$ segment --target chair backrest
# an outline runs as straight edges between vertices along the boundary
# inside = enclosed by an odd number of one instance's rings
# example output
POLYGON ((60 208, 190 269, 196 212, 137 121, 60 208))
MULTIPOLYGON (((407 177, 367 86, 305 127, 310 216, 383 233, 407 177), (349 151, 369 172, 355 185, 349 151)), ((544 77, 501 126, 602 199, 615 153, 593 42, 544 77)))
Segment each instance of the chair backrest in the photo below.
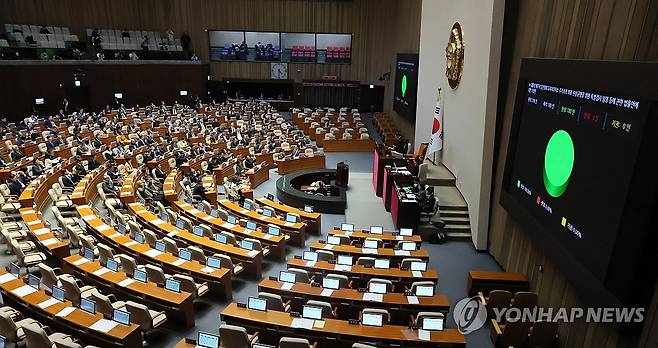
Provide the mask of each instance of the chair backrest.
POLYGON ((552 347, 556 339, 558 328, 558 322, 537 321, 533 323, 532 329, 528 337, 527 346, 531 348, 547 348, 552 347))
POLYGON ((504 326, 502 334, 498 339, 496 343, 497 346, 508 347, 510 346, 515 347, 521 347, 525 342, 530 331, 531 323, 520 320, 508 320, 504 326))
POLYGON ((41 285, 42 284, 49 289, 50 289, 57 284, 58 280, 57 276, 52 268, 44 263, 39 263, 37 266, 40 272, 41 285))
POLYGON ((138 267, 134 258, 128 255, 122 254, 120 254, 116 256, 120 261, 122 271, 130 275, 134 274, 135 269, 138 267))
POLYGON ((282 337, 279 342, 279 348, 309 348, 311 347, 309 341, 306 339, 300 338, 286 337, 282 337))
POLYGON ((305 303, 308 305, 322 308, 322 318, 334 318, 333 309, 330 303, 322 301, 310 300, 309 300, 305 303))
POLYGON ((91 299, 95 302, 95 310, 108 316, 112 316, 114 308, 113 309, 112 303, 109 298, 109 297, 101 293, 96 289, 92 291, 91 290, 90 295, 91 299))
POLYGON ((241 348, 250 348, 250 344, 249 337, 247 333, 246 329, 238 326, 224 324, 219 327, 220 341, 220 345, 224 347, 241 348))
POLYGON ((163 286, 166 280, 165 274, 161 267, 149 264, 145 264, 144 266, 147 273, 148 280, 155 283, 163 286))
POLYGON ((75 306, 79 306, 81 299, 81 291, 77 284, 75 278, 69 277, 62 277, 60 280, 65 293, 65 298, 71 301, 75 306))
POLYGON ((277 311, 285 311, 285 310, 282 298, 281 295, 264 292, 259 292, 258 294, 258 298, 266 300, 267 304, 267 309, 277 311))
POLYGON ((229 256, 222 254, 214 254, 213 257, 220 259, 220 264, 222 268, 225 268, 230 270, 232 276, 234 268, 234 265, 231 258, 229 256))
POLYGON ((437 312, 419 312, 416 316, 416 325, 420 328, 422 328, 424 319, 445 319, 445 315, 443 313, 437 312))
POLYGON ((177 256, 178 254, 178 247, 176 243, 172 238, 168 237, 163 237, 162 240, 164 242, 165 246, 165 251, 177 256))
POLYGON ((21 327, 25 333, 26 343, 28 347, 51 347, 53 343, 49 338, 47 334, 41 327, 34 323, 30 323, 21 327))
POLYGON ((328 261, 335 260, 335 256, 333 252, 326 250, 316 250, 317 256, 318 261, 328 261))
POLYGON ((294 273, 296 275, 295 278, 296 282, 303 283, 310 283, 310 279, 307 271, 302 269, 294 268, 288 268, 288 272, 294 273))
POLYGON ((234 234, 230 232, 224 231, 222 231, 218 234, 225 236, 228 244, 236 244, 237 240, 234 234))
POLYGON ((190 251, 192 260, 194 260, 204 264, 206 263, 206 257, 203 251, 203 250, 198 247, 194 246, 188 246, 188 250, 190 251))
POLYGON ((180 282, 180 289, 181 291, 191 293, 194 298, 198 297, 198 290, 197 285, 193 278, 187 275, 180 274, 176 274, 172 276, 176 280, 180 282))
POLYGON ((494 309, 498 309, 509 308, 511 304, 512 296, 511 292, 504 290, 494 290, 489 293, 487 304, 487 310, 490 315, 492 315, 494 309))
POLYGON ((106 264, 108 259, 113 259, 114 257, 114 253, 113 249, 108 246, 101 243, 97 244, 97 245, 99 253, 99 262, 102 264, 106 264))
POLYGON ((368 267, 370 267, 374 266, 375 262, 375 259, 376 258, 363 256, 358 258, 356 264, 368 267))
POLYGON ((523 292, 518 292, 514 295, 512 303, 513 307, 522 309, 527 308, 532 308, 537 306, 537 294, 532 292, 527 292, 521 291, 523 292))
POLYGON ((393 285, 392 281, 388 280, 389 279, 372 278, 368 281, 368 287, 369 287, 371 283, 384 284, 386 285, 386 288, 387 292, 391 292, 393 289, 393 285))
POLYGON ((411 267, 412 262, 423 262, 423 260, 422 259, 414 258, 404 258, 401 262, 400 267, 410 269, 411 267))
POLYGON ((126 305, 126 309, 130 314, 131 323, 132 322, 140 326, 141 331, 147 331, 153 328, 153 319, 150 314, 148 309, 145 305, 127 300, 126 305))
POLYGON ((17 328, 18 329, 14 321, 9 314, 3 311, 0 311, 0 335, 4 336, 6 340, 13 342, 18 342, 17 328))

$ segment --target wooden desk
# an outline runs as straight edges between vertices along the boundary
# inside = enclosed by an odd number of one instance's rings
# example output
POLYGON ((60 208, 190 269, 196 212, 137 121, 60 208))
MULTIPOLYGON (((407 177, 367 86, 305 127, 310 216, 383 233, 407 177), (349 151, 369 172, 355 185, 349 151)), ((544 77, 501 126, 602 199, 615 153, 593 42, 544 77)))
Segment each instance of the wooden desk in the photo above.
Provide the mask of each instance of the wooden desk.
POLYGON ((190 275, 197 283, 207 283, 212 291, 222 295, 229 301, 232 297, 232 289, 231 272, 227 269, 213 269, 209 272, 205 265, 195 261, 191 261, 183 260, 173 254, 166 252, 160 252, 152 248, 147 244, 142 244, 135 241, 128 235, 123 235, 119 233, 113 228, 105 223, 95 212, 89 205, 77 206, 77 211, 93 233, 95 235, 112 247, 128 254, 143 262, 159 266, 167 272, 177 274, 190 275))
POLYGON ((119 196, 122 202, 126 203, 126 204, 134 202, 136 197, 136 192, 135 183, 138 181, 137 176, 138 170, 132 170, 134 171, 125 176, 124 181, 123 179, 122 185, 119 192, 119 196))
POLYGON ((386 148, 382 145, 377 145, 374 154, 373 177, 373 186, 375 190, 377 196, 382 197, 383 193, 384 174, 384 170, 385 166, 395 163, 403 166, 406 161, 403 159, 396 159, 392 157, 386 148))
POLYGON ((363 256, 367 257, 382 258, 386 258, 390 259, 392 264, 398 264, 405 258, 417 258, 427 262, 429 259, 429 253, 425 250, 418 250, 410 251, 396 250, 392 248, 378 248, 375 253, 364 253, 363 248, 350 245, 332 245, 320 242, 321 241, 316 241, 311 244, 310 249, 313 250, 326 250, 331 251, 335 254, 344 254, 353 256, 355 263, 358 258, 363 256))
POLYGON ((372 152, 375 147, 375 142, 371 139, 323 139, 323 146, 324 152, 372 152))
POLYGON ((259 251, 249 251, 233 245, 226 244, 222 244, 210 238, 198 236, 186 230, 178 228, 166 222, 161 220, 155 215, 148 211, 140 203, 132 203, 128 205, 128 210, 135 216, 148 226, 157 234, 161 236, 168 236, 183 242, 183 243, 197 246, 206 251, 212 254, 216 253, 228 255, 235 262, 239 262, 244 264, 246 269, 252 273, 259 279, 262 273, 262 263, 263 253, 259 251))
POLYGON ((264 229, 267 229, 267 224, 272 224, 277 226, 282 230, 280 231, 290 236, 291 240, 297 245, 304 246, 305 242, 305 231, 306 227, 303 222, 297 223, 290 223, 274 217, 267 217, 253 210, 247 210, 241 207, 237 204, 226 199, 218 200, 218 206, 228 210, 229 212, 249 220, 253 221, 258 225, 264 229))
POLYGON ((283 175, 302 170, 307 169, 323 169, 326 167, 325 162, 325 155, 316 155, 316 156, 285 160, 276 159, 275 162, 277 166, 279 175, 283 175))
MULTIPOLYGON (((57 313, 68 307, 74 307, 70 301, 59 302, 42 309, 38 304, 53 298, 42 289, 22 297, 18 296, 11 291, 26 285, 23 278, 3 282, 0 287, 5 303, 16 303, 15 309, 24 309, 36 316, 30 316, 59 331, 72 334, 77 337, 83 337, 86 344, 95 344, 101 346, 117 346, 129 348, 136 347, 142 347, 142 339, 139 326, 133 323, 129 326, 119 325, 107 332, 98 331, 91 328, 92 325, 103 318, 102 313, 91 314, 80 309, 76 308, 65 317, 56 317, 57 313)), ((0 272, 0 276, 4 276, 7 272, 3 268, 0 272)))
POLYGON ((383 200, 386 211, 391 212, 392 195, 396 194, 394 187, 395 184, 402 185, 409 185, 413 183, 414 177, 409 171, 398 171, 391 167, 387 166, 384 170, 383 187, 383 200))
POLYGON ((395 183, 393 192, 391 194, 391 215, 396 228, 411 228, 416 231, 420 218, 420 205, 416 199, 408 199, 405 197, 406 193, 404 192, 402 187, 400 187, 395 183))
POLYGON ((22 191, 19 197, 19 202, 22 207, 36 207, 37 211, 41 211, 50 199, 48 191, 54 183, 58 182, 59 178, 65 170, 70 170, 77 163, 70 160, 61 162, 50 171, 48 171, 30 182, 26 188, 22 191))
POLYGON ((404 284, 410 284, 416 281, 432 281, 436 283, 438 280, 438 275, 436 271, 431 270, 416 273, 409 270, 402 270, 398 268, 383 269, 367 268, 361 265, 354 264, 346 269, 339 266, 325 261, 319 261, 312 265, 307 261, 300 258, 294 258, 287 261, 287 268, 293 267, 308 270, 311 274, 318 272, 323 274, 332 273, 342 274, 347 276, 352 279, 357 279, 368 280, 372 278, 382 278, 387 279, 404 284), (340 267, 337 270, 336 266, 340 267))
POLYGON ((130 278, 123 271, 115 272, 105 268, 97 261, 86 260, 80 263, 84 258, 77 253, 64 259, 62 268, 65 272, 77 274, 84 279, 86 284, 92 284, 102 289, 102 292, 109 292, 114 294, 119 298, 126 298, 146 305, 150 308, 166 311, 167 319, 180 323, 186 328, 195 327, 193 298, 191 294, 186 292, 177 293, 158 286, 152 282, 144 283, 130 278), (97 272, 102 269, 106 272, 99 275, 97 272), (124 282, 130 282, 127 286, 124 282))
POLYGON ((291 238, 287 235, 282 234, 278 236, 270 235, 259 230, 255 231, 250 231, 239 225, 234 225, 227 222, 220 218, 215 218, 183 201, 176 201, 173 206, 178 212, 182 212, 198 224, 206 224, 213 228, 214 232, 226 231, 232 233, 241 239, 244 238, 251 238, 256 239, 269 248, 273 254, 277 255, 284 261, 286 252, 286 241, 291 238))
POLYGON ((21 208, 19 211, 23 220, 29 231, 31 237, 35 242, 39 249, 54 257, 60 262, 64 258, 70 255, 69 243, 65 240, 60 240, 46 224, 33 208, 21 208))
POLYGON ((84 177, 81 180, 75 187, 73 192, 71 195, 71 199, 75 205, 80 205, 88 203, 86 202, 94 203, 98 195, 97 185, 102 182, 104 176, 107 171, 107 167, 100 167, 90 172, 84 177))
POLYGON ((257 187, 262 183, 269 180, 269 167, 259 166, 254 168, 250 169, 245 173, 248 178, 250 183, 251 189, 255 189, 257 187))
POLYGON ((314 212, 310 213, 300 209, 278 202, 269 200, 269 199, 263 197, 261 198, 257 198, 256 201, 261 204, 268 206, 272 208, 278 213, 284 215, 291 213, 298 214, 302 220, 307 226, 306 228, 307 232, 315 234, 321 234, 321 214, 314 212))
POLYGON ((163 191, 165 198, 168 202, 172 202, 177 199, 180 185, 179 184, 179 177, 180 179, 179 173, 176 169, 172 169, 169 173, 165 179, 163 185, 163 191))
POLYGON ((351 344, 362 340, 379 342, 378 344, 398 344, 402 347, 435 347, 439 345, 456 346, 461 347, 465 346, 465 337, 456 329, 449 329, 431 332, 429 341, 419 341, 416 330, 411 330, 406 326, 386 325, 382 327, 377 327, 349 324, 349 321, 330 319, 325 319, 323 328, 312 327, 311 329, 297 328, 293 329, 291 326, 294 318, 285 312, 270 311, 264 312, 240 308, 233 302, 223 310, 220 316, 221 320, 229 324, 247 327, 257 331, 265 331, 262 329, 277 331, 277 335, 283 336, 292 334, 296 337, 309 337, 311 341, 318 341, 319 347, 334 346, 337 340, 341 346, 351 346, 351 344))
POLYGON ((529 291, 529 283, 525 275, 519 272, 500 272, 478 271, 469 271, 467 282, 467 292, 468 296, 475 296, 479 292, 483 292, 485 296, 488 296, 489 292, 493 290, 507 290, 513 293, 520 291, 529 291))
POLYGON ((398 324, 403 325, 409 325, 410 314, 416 314, 421 311, 433 311, 448 313, 450 306, 447 295, 436 295, 432 297, 415 297, 419 303, 410 303, 405 293, 384 293, 382 302, 375 302, 362 299, 365 294, 355 289, 342 288, 334 291, 329 295, 323 295, 323 288, 313 286, 307 283, 295 283, 290 290, 281 290, 282 282, 264 278, 259 285, 259 292, 263 291, 280 295, 285 300, 292 300, 292 308, 301 312, 301 308, 309 300, 315 300, 327 302, 338 307, 339 319, 358 319, 358 312, 364 308, 382 308, 396 313, 391 313, 398 324))
POLYGON ((382 240, 386 244, 396 244, 401 241, 415 242, 419 248, 422 242, 422 238, 418 235, 406 236, 402 236, 388 232, 385 232, 381 234, 375 234, 371 233, 367 230, 362 230, 360 231, 356 230, 352 232, 344 231, 335 228, 327 233, 330 235, 341 236, 347 236, 351 239, 359 241, 363 241, 367 238, 373 238, 382 240))

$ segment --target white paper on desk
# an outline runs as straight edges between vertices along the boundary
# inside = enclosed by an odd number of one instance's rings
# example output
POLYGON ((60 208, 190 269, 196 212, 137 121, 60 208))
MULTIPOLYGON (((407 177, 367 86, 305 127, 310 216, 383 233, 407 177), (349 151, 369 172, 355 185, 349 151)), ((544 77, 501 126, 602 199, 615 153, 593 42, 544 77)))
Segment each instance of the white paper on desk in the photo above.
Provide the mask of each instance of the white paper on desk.
POLYGON ((35 210, 31 209, 27 210, 25 210, 24 213, 27 214, 31 214, 35 213, 35 210))
POLYGON ((72 313, 76 308, 74 307, 65 307, 56 314, 57 317, 65 317, 72 313))
POLYGON ((193 208, 189 210, 188 213, 195 215, 201 213, 201 211, 197 210, 199 209, 193 208))
POLYGON ((323 249, 326 250, 332 250, 334 246, 335 245, 329 244, 325 244, 327 245, 324 245, 323 249))
POLYGON ((409 304, 419 304, 419 301, 417 296, 406 296, 409 304))
POLYGON ((44 240, 40 241, 40 243, 44 246, 48 246, 59 242, 59 240, 55 238, 51 238, 44 240))
POLYGON ((321 296, 328 297, 332 295, 334 291, 333 289, 323 289, 321 293, 321 296))
POLYGON ((27 223, 27 225, 30 225, 28 226, 39 224, 43 222, 40 220, 34 220, 27 223))
POLYGON ((93 272, 93 274, 97 276, 101 276, 106 273, 110 272, 110 269, 103 267, 93 272))
POLYGON ((153 258, 158 256, 162 254, 162 252, 156 249, 151 249, 147 251, 143 254, 149 257, 153 257, 153 258))
POLYGON ((325 325, 325 321, 321 320, 315 320, 313 324, 313 327, 320 329, 323 329, 325 325))
POLYGON ((283 224, 287 227, 291 227, 295 225, 295 224, 296 223, 286 222, 283 224))
POLYGON ((381 294, 366 292, 365 294, 364 292, 363 299, 364 301, 381 302, 383 301, 383 294, 381 294))
POLYGON ((17 279, 14 275, 10 273, 7 273, 0 276, 0 284, 3 284, 13 280, 15 280, 17 279))
POLYGON ((153 224, 157 226, 158 225, 164 224, 165 222, 165 221, 158 218, 157 218, 150 222, 153 224))
POLYGON ((45 234, 50 232, 50 229, 48 228, 39 228, 41 229, 34 230, 33 233, 35 235, 40 235, 45 234))
POLYGON ((221 225, 221 227, 222 227, 226 229, 231 229, 236 225, 226 222, 221 225))
POLYGON ((352 266, 350 265, 342 265, 336 264, 334 268, 334 270, 339 271, 350 272, 352 268, 352 266))
POLYGON ((344 231, 344 235, 349 237, 350 236, 353 234, 353 231, 344 231))
POLYGON ((82 216, 82 219, 86 221, 90 221, 96 219, 96 216, 92 214, 90 215, 88 215, 82 216))
POLYGON ((117 232, 118 233, 113 234, 109 236, 108 237, 112 239, 113 239, 117 237, 122 236, 122 234, 117 232))
POLYGON ((362 253, 365 254, 377 254, 378 252, 376 248, 362 248, 362 253))
POLYGON ((418 278, 422 278, 423 276, 421 271, 412 271, 412 273, 413 277, 418 278))
POLYGON ((98 225, 97 230, 100 232, 102 232, 106 230, 110 229, 110 226, 106 225, 107 224, 103 224, 99 226, 98 225))
POLYGON ((395 250, 395 255, 398 256, 410 256, 410 252, 407 250, 395 250))
POLYGON ((122 287, 126 287, 130 285, 135 282, 135 280, 131 278, 127 278, 118 283, 118 285, 122 287))
POLYGON ((266 234, 262 237, 265 239, 269 240, 274 236, 270 234, 266 234))
POLYGON ((303 318, 294 318, 291 324, 292 329, 293 328, 301 328, 309 330, 313 329, 314 321, 315 320, 303 318))
POLYGON ((168 237, 173 237, 177 235, 178 233, 177 231, 173 231, 167 234, 168 237))
POLYGON ((187 263, 187 260, 179 258, 180 259, 178 259, 171 263, 175 266, 179 266, 185 263, 186 261, 187 263))
POLYGON ((423 341, 429 341, 431 336, 430 335, 430 331, 419 329, 418 332, 418 338, 423 341))
POLYGON ((36 289, 28 285, 24 285, 11 291, 12 293, 21 298, 37 291, 36 289))
POLYGON ((59 303, 60 302, 56 299, 52 298, 49 299, 44 301, 38 304, 38 306, 42 309, 49 307, 55 304, 59 303))
POLYGON ((123 244, 124 246, 129 247, 140 243, 136 242, 138 241, 131 240, 123 244))
POLYGON ((265 220, 269 217, 262 215, 258 217, 260 220, 265 220))
POLYGON ((395 237, 397 241, 399 241, 404 240, 404 236, 396 235, 395 237))
POLYGON ((90 329, 106 333, 108 332, 118 325, 118 323, 114 321, 105 319, 101 319, 96 322, 90 326, 90 329))
POLYGON ((257 250, 252 250, 248 252, 247 255, 251 257, 258 255, 258 253, 261 251, 257 250))
POLYGON ((211 267, 206 266, 201 269, 202 272, 207 273, 212 273, 215 269, 211 267))
POLYGON ((243 230, 243 234, 250 235, 252 234, 253 230, 247 229, 246 228, 243 230))
POLYGON ((286 282, 284 282, 281 286, 280 290, 289 290, 293 287, 294 283, 286 282))
POLYGON ((90 261, 86 258, 82 257, 72 262, 73 265, 78 266, 88 262, 90 261))
POLYGON ((307 261, 306 263, 306 267, 314 267, 316 265, 316 261, 307 261))
POLYGON ((208 215, 202 218, 207 221, 211 221, 213 218, 212 216, 208 215))

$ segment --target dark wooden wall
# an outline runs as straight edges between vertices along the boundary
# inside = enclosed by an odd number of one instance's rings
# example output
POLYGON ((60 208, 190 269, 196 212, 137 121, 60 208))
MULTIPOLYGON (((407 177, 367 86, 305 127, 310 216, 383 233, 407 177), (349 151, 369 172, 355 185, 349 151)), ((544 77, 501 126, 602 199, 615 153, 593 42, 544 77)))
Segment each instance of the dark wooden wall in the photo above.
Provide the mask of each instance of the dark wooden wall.
POLYGON ((94 63, 82 64, 0 64, 0 74, 4 82, 0 84, 0 114, 14 120, 27 117, 34 103, 34 98, 41 97, 46 98, 46 103, 41 111, 53 113, 59 110, 67 88, 74 87, 74 74, 85 74, 80 80, 83 87, 87 87, 89 91, 89 100, 92 111, 99 111, 106 105, 112 103, 114 94, 122 91, 126 105, 143 104, 165 100, 168 104, 180 99, 179 90, 188 90, 189 96, 203 96, 206 92, 206 84, 208 72, 208 64, 186 62, 182 64, 101 64, 94 63))
MULTIPOLYGON (((505 270, 524 272, 530 278, 533 289, 539 293, 541 305, 551 307, 585 306, 586 295, 579 295, 565 277, 523 231, 514 219, 509 216, 499 203, 501 187, 521 58, 526 57, 549 57, 562 58, 653 61, 658 60, 658 0, 507 0, 506 7, 498 119, 494 185, 489 241, 490 252, 505 270), (543 273, 539 271, 539 264, 544 267, 543 273)), ((640 338, 630 338, 620 334, 618 329, 611 325, 580 322, 570 325, 561 325, 559 334, 562 345, 568 347, 658 347, 657 330, 651 330, 658 322, 655 308, 658 296, 654 296, 654 302, 647 318, 644 331, 640 338)), ((655 88, 656 76, 647 77, 647 88, 655 88)))

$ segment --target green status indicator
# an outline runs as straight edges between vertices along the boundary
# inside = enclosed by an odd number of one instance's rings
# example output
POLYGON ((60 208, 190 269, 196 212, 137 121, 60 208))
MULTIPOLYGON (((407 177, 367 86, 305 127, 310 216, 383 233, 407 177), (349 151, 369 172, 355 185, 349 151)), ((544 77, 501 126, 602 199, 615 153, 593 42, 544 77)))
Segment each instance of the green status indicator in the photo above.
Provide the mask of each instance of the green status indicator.
POLYGON ((543 179, 546 190, 553 197, 560 197, 566 191, 572 172, 575 160, 575 151, 573 141, 569 133, 563 130, 558 130, 550 138, 546 147, 543 172, 543 179))

